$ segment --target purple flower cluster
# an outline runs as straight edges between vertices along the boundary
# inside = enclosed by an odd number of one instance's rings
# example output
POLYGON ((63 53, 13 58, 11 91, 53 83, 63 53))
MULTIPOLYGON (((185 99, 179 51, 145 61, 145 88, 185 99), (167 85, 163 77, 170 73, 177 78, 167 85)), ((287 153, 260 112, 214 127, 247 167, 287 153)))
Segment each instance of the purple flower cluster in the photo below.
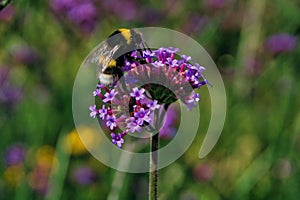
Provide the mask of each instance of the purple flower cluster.
POLYGON ((84 32, 88 33, 94 30, 96 27, 97 22, 98 18, 98 12, 95 5, 93 1, 89 0, 50 0, 50 5, 51 7, 58 15, 66 17, 68 20, 77 26, 84 32))
MULTIPOLYGON (((162 103, 168 104, 172 103, 179 99, 187 106, 188 110, 196 106, 196 102, 200 101, 200 95, 191 90, 192 89, 200 88, 202 86, 208 84, 208 82, 202 74, 205 68, 197 63, 192 64, 192 60, 191 56, 181 55, 180 56, 176 53, 180 50, 177 48, 170 47, 168 48, 160 48, 156 50, 151 54, 146 54, 145 56, 148 63, 153 65, 148 70, 152 71, 147 78, 150 80, 164 80, 163 83, 172 89, 175 94, 171 94, 165 98, 161 99, 161 97, 159 97, 159 102, 164 102, 162 103)), ((150 85, 150 92, 153 96, 160 96, 155 93, 151 92, 158 87, 154 85, 153 89, 150 85)), ((138 68, 138 71, 144 71, 141 69, 146 67, 143 66, 138 68)), ((143 77, 141 76, 136 76, 141 79, 137 81, 142 81, 143 77)), ((167 89, 163 92, 169 92, 167 89)), ((160 90, 160 87, 157 89, 160 90)))
POLYGON ((155 128, 154 115, 162 108, 168 108, 169 105, 179 99, 190 109, 196 105, 196 102, 200 101, 200 95, 192 90, 198 88, 208 83, 202 74, 205 68, 197 63, 193 64, 191 62, 192 58, 189 56, 176 54, 180 49, 170 47, 168 48, 160 48, 151 52, 146 50, 141 53, 135 51, 131 54, 133 59, 129 59, 125 62, 127 66, 123 66, 125 81, 120 81, 111 85, 98 84, 93 94, 97 102, 101 101, 100 105, 96 104, 89 107, 90 113, 90 117, 99 119, 105 122, 105 124, 111 131, 112 143, 121 148, 124 141, 124 137, 129 133, 141 132, 150 128, 155 128), (147 82, 141 86, 135 86, 135 83, 143 83, 147 82), (144 60, 143 65, 139 60, 144 60))
POLYGON ((112 132, 111 136, 113 144, 116 144, 120 149, 124 141, 124 136, 126 136, 128 132, 132 133, 136 132, 141 132, 143 126, 149 124, 152 120, 150 116, 154 110, 159 108, 156 100, 152 101, 146 98, 144 94, 145 90, 144 88, 139 89, 135 86, 129 94, 130 95, 123 93, 120 89, 118 93, 115 89, 109 89, 109 86, 102 84, 97 86, 97 89, 92 93, 96 98, 100 98, 103 104, 99 110, 95 104, 89 107, 90 112, 90 116, 93 118, 97 117, 104 121, 106 126, 112 131, 118 130, 118 124, 125 124, 125 131, 118 133, 112 132), (130 113, 126 114, 116 108, 115 109, 110 105, 113 104, 118 105, 122 107, 128 107, 127 102, 130 102, 130 113))

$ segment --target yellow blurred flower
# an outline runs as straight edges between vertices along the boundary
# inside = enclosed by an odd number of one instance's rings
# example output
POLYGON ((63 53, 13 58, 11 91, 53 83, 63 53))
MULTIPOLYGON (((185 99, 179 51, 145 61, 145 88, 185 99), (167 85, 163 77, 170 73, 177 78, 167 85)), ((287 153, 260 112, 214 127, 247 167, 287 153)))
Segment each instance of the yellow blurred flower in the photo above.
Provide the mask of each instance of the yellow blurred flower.
POLYGON ((4 172, 4 180, 7 185, 14 187, 19 184, 22 180, 25 174, 23 165, 21 164, 17 165, 13 165, 6 168, 4 172))
POLYGON ((28 183, 29 185, 33 190, 43 194, 47 191, 48 185, 48 180, 53 166, 58 164, 57 157, 56 159, 55 153, 55 149, 51 146, 45 145, 41 147, 35 152, 35 163, 32 170, 31 171, 28 175, 28 183))
POLYGON ((99 133, 98 135, 96 130, 87 126, 80 126, 76 129, 75 129, 68 134, 65 138, 64 145, 67 152, 74 155, 79 155, 87 152, 87 148, 92 148, 99 144, 100 138, 99 139, 100 135, 99 133))
POLYGON ((38 166, 49 167, 50 169, 53 163, 53 162, 57 162, 57 160, 55 156, 55 151, 53 147, 46 145, 38 149, 36 153, 36 162, 38 166))

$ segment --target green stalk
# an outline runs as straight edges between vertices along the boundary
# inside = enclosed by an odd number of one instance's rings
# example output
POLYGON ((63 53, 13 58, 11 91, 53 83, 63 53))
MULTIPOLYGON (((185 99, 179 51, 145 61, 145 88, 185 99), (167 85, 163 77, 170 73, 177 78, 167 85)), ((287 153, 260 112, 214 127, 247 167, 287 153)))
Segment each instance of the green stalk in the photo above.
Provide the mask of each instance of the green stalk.
POLYGON ((158 155, 159 137, 159 132, 151 137, 150 138, 150 146, 151 150, 150 155, 150 165, 149 182, 149 200, 157 200, 158 198, 158 155))

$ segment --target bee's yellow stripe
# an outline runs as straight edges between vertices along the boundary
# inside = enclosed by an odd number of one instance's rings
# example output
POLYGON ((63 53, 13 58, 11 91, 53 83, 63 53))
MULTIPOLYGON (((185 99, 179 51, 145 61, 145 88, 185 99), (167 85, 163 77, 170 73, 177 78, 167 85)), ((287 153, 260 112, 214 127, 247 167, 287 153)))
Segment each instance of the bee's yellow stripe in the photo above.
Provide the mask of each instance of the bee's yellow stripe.
POLYGON ((120 30, 119 28, 119 30, 127 42, 127 44, 130 44, 131 42, 131 33, 130 29, 121 28, 120 30))
POLYGON ((109 62, 108 67, 115 67, 116 65, 116 61, 117 60, 113 59, 109 62))

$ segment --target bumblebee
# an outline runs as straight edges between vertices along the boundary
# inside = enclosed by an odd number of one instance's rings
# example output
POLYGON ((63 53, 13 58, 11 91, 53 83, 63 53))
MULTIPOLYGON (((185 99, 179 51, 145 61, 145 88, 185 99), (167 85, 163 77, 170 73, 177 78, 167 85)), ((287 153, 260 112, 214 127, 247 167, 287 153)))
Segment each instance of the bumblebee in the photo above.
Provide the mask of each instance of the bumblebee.
POLYGON ((107 84, 113 84, 123 76, 122 66, 124 66, 126 61, 131 61, 137 59, 132 56, 132 52, 136 50, 142 55, 142 50, 146 49, 150 50, 143 38, 142 34, 132 29, 121 28, 115 31, 109 36, 105 42, 101 43, 91 55, 90 60, 97 65, 97 70, 96 74, 99 79, 100 83, 107 84))

